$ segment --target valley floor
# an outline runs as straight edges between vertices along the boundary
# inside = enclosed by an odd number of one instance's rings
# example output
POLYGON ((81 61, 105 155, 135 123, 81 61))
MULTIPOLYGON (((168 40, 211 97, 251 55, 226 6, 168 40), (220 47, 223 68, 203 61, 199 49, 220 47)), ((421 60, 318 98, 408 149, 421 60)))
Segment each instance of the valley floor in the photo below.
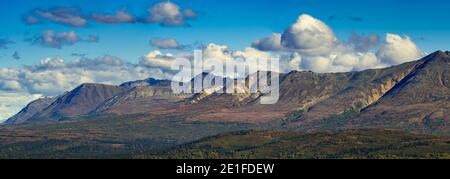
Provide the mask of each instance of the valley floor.
POLYGON ((98 117, 94 120, 87 119, 76 119, 83 122, 67 122, 52 124, 5 126, 0 126, 0 158, 101 158, 172 159, 283 159, 327 159, 350 158, 443 158, 450 159, 450 137, 419 134, 400 131, 376 129, 306 133, 290 129, 276 128, 276 124, 257 125, 253 124, 209 122, 189 122, 180 120, 184 116, 174 116, 167 118, 149 117, 145 115, 137 115, 126 118, 109 116, 98 117))
MULTIPOLYGON (((450 159, 450 138, 416 134, 399 131, 370 129, 372 130, 358 130, 329 133, 322 132, 310 134, 306 134, 301 132, 287 131, 251 131, 222 135, 205 139, 189 144, 178 147, 162 154, 158 157, 167 158, 184 159, 188 158, 201 159, 427 159, 431 158, 436 159, 450 159)), ((136 158, 154 158, 156 154, 140 154, 132 156, 136 158)))

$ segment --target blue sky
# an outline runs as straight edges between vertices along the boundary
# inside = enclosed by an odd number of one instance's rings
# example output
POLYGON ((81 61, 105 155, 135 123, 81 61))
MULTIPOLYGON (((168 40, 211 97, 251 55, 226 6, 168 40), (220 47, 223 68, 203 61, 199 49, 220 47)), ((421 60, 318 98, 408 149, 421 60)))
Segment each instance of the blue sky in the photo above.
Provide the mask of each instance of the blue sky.
POLYGON ((352 33, 384 35, 389 32, 409 36, 424 52, 431 52, 439 49, 447 51, 450 38, 450 24, 448 20, 450 16, 448 9, 450 2, 442 0, 385 0, 371 1, 349 0, 280 0, 276 1, 264 0, 171 0, 182 8, 192 8, 197 14, 197 18, 188 21, 190 27, 162 27, 156 24, 100 24, 90 21, 87 27, 72 27, 60 24, 50 23, 35 25, 27 25, 21 20, 24 15, 34 8, 48 9, 54 7, 79 7, 86 15, 92 12, 107 13, 113 13, 117 10, 124 9, 137 16, 145 15, 147 8, 162 1, 148 0, 79 0, 75 1, 61 0, 41 0, 37 1, 27 0, 8 1, 1 0, 0 21, 2 27, 0 31, 0 39, 5 38, 15 42, 6 49, 0 49, 1 67, 15 67, 25 64, 33 64, 47 57, 54 57, 58 56, 64 59, 73 59, 71 53, 82 53, 92 57, 110 54, 131 62, 137 62, 140 57, 149 51, 157 49, 148 44, 151 38, 176 38, 180 44, 192 44, 196 42, 206 44, 210 43, 225 44, 232 49, 241 49, 249 46, 255 40, 269 35, 274 32, 281 32, 296 20, 299 15, 305 13, 323 21, 333 29, 337 37, 344 40, 352 33), (74 31, 80 36, 96 35, 100 39, 98 43, 78 43, 58 49, 33 45, 23 40, 50 29, 56 31, 74 31), (16 51, 20 54, 21 60, 15 60, 10 56, 16 51))

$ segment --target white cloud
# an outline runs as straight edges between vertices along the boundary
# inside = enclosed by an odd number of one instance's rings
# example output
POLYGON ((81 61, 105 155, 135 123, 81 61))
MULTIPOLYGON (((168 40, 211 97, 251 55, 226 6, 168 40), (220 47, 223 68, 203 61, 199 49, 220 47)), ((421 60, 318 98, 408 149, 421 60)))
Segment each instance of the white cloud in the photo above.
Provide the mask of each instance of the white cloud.
POLYGON ((301 71, 302 59, 301 55, 297 53, 292 53, 290 57, 289 66, 289 70, 296 71, 301 71))
POLYGON ((386 43, 381 47, 377 53, 377 57, 384 63, 391 65, 395 65, 406 62, 414 60, 416 60, 421 57, 421 53, 414 42, 407 36, 401 37, 400 35, 392 34, 388 33, 386 36, 386 43))
POLYGON ((278 33, 273 33, 271 36, 257 40, 252 43, 252 47, 256 48, 263 51, 278 51, 282 50, 287 51, 293 51, 298 52, 304 55, 315 56, 321 56, 329 54, 338 44, 337 40, 331 28, 321 21, 311 16, 306 14, 301 14, 298 18, 296 22, 289 27, 285 29, 282 34, 278 33))
POLYGON ((303 58, 302 68, 303 67, 306 69, 313 70, 311 71, 323 73, 326 72, 330 72, 332 68, 331 60, 328 58, 320 56, 314 56, 316 57, 311 57, 303 58))
POLYGON ((384 67, 384 66, 377 58, 374 53, 369 52, 365 53, 345 53, 337 55, 333 60, 333 65, 341 68, 336 68, 343 70, 343 72, 347 71, 362 70, 370 68, 377 68, 384 67))
POLYGON ((24 106, 26 104, 34 100, 42 97, 43 96, 38 94, 36 95, 32 95, 25 93, 20 93, 8 92, 0 91, 0 123, 4 122, 5 120, 14 115, 21 110, 24 106))
POLYGON ((268 37, 256 41, 252 43, 252 47, 264 51, 277 51, 277 53, 290 53, 291 55, 288 68, 292 70, 311 70, 315 72, 341 72, 384 67, 390 65, 394 65, 413 60, 416 60, 421 57, 421 52, 408 36, 403 37, 393 34, 387 34, 385 43, 380 45, 380 41, 378 35, 374 34, 367 36, 358 35, 354 33, 348 42, 344 43, 336 38, 332 29, 321 21, 307 14, 304 14, 299 16, 296 22, 289 27, 281 34, 275 33, 268 37), (374 54, 375 48, 379 47, 378 53, 374 54))
POLYGON ((359 68, 361 69, 378 68, 384 67, 384 66, 373 53, 366 53, 359 57, 359 68))
POLYGON ((251 46, 259 50, 266 51, 277 51, 282 49, 283 48, 281 44, 281 38, 282 34, 278 33, 274 33, 270 36, 262 39, 257 40, 254 42, 253 42, 251 46))
POLYGON ((163 26, 183 26, 188 25, 185 20, 193 18, 197 15, 196 14, 192 9, 186 9, 182 11, 179 5, 176 4, 172 2, 163 2, 156 4, 147 10, 150 14, 150 16, 145 20, 150 23, 157 23, 163 26))
POLYGON ((340 54, 342 55, 338 55, 334 60, 334 64, 336 65, 345 66, 354 66, 358 65, 359 61, 359 59, 356 55, 352 54, 340 54))
POLYGON ((240 57, 245 59, 254 60, 260 59, 263 60, 269 60, 271 56, 271 54, 267 52, 260 51, 254 48, 245 48, 244 50, 240 51, 236 51, 232 53, 232 56, 235 58, 240 57))
POLYGON ((203 48, 203 58, 206 59, 214 59, 221 60, 225 61, 231 58, 231 54, 226 45, 221 45, 210 43, 212 44, 208 44, 204 50, 203 48))
POLYGON ((0 81, 0 88, 5 90, 10 91, 20 90, 22 89, 21 85, 18 81, 12 80, 3 80, 5 81, 0 81))
POLYGON ((161 68, 167 70, 169 70, 176 57, 172 54, 171 53, 167 53, 165 54, 157 50, 153 51, 152 51, 142 57, 139 63, 144 66, 151 67, 161 68))
MULTIPOLYGON (((249 64, 249 68, 253 71, 257 69, 262 67, 262 64, 258 63, 258 60, 266 61, 271 58, 271 53, 262 51, 249 47, 242 50, 231 50, 225 45, 215 44, 211 43, 202 49, 202 56, 204 64, 202 65, 218 64, 241 65, 245 59, 249 64)), ((173 62, 179 58, 186 59, 194 63, 194 58, 192 53, 183 53, 175 55, 170 53, 164 53, 158 50, 150 52, 142 57, 140 61, 140 65, 148 67, 156 68, 160 68, 163 72, 173 73, 171 66, 173 62)), ((196 67, 202 67, 199 63, 196 67)), ((206 69, 202 69, 206 72, 209 71, 206 69)), ((195 70, 201 70, 200 68, 195 70)), ((278 69, 273 71, 279 71, 278 69)), ((223 75, 221 74, 215 74, 218 75, 223 75)))
POLYGON ((307 14, 303 14, 298 17, 297 22, 292 25, 283 32, 281 39, 281 44, 285 47, 291 49, 296 50, 309 55, 321 55, 329 53, 332 49, 336 41, 336 38, 333 31, 326 24, 319 20, 307 14))

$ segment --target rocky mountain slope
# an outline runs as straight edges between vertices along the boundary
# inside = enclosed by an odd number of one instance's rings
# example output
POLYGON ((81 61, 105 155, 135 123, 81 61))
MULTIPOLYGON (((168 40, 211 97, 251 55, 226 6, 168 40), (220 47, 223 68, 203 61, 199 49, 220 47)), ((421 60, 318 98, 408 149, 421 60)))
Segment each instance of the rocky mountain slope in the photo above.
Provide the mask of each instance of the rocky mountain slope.
MULTIPOLYGON (((449 114, 449 52, 438 51, 420 60, 386 68, 368 70, 357 72, 320 74, 311 72, 293 72, 286 74, 280 74, 280 97, 278 103, 273 105, 260 105, 259 100, 263 96, 259 93, 251 94, 248 86, 241 90, 246 92, 241 94, 227 94, 215 93, 223 86, 209 86, 200 94, 173 94, 170 87, 170 81, 150 79, 124 83, 120 86, 114 86, 95 84, 85 84, 58 98, 50 104, 35 102, 29 104, 40 103, 39 108, 32 110, 25 110, 7 121, 11 124, 16 124, 51 120, 56 121, 62 118, 83 115, 113 114, 117 115, 148 114, 166 115, 176 113, 186 114, 186 120, 193 121, 239 122, 248 123, 263 123, 273 121, 283 121, 285 125, 304 130, 339 129, 376 127, 395 128, 425 132, 441 131, 448 132, 449 114)), ((249 83, 251 74, 248 78, 234 81, 241 84, 254 85, 249 83)), ((202 74, 194 78, 206 78, 208 74, 202 74)))
POLYGON ((5 122, 6 124, 15 123, 21 123, 25 122, 29 119, 31 118, 38 113, 42 111, 47 107, 51 105, 56 99, 57 98, 42 98, 31 102, 32 103, 30 103, 18 113, 14 116, 10 118, 5 122))
POLYGON ((6 123, 14 124, 26 122, 54 121, 57 121, 63 118, 68 117, 73 117, 82 115, 86 115, 95 110, 98 106, 114 96, 124 91, 122 87, 108 85, 98 84, 83 84, 71 91, 63 95, 56 98, 53 102, 49 103, 48 102, 39 106, 42 110, 34 112, 33 116, 31 112, 24 114, 23 112, 19 117, 19 114, 7 120, 6 123), (49 106, 45 106, 46 103, 49 106))
POLYGON ((437 130, 444 131, 450 131, 450 68, 449 69, 450 59, 449 52, 438 52, 427 57, 420 61, 412 71, 380 99, 370 106, 363 110, 361 114, 349 122, 356 127, 368 126, 375 127, 389 127, 424 130, 432 132, 437 130))

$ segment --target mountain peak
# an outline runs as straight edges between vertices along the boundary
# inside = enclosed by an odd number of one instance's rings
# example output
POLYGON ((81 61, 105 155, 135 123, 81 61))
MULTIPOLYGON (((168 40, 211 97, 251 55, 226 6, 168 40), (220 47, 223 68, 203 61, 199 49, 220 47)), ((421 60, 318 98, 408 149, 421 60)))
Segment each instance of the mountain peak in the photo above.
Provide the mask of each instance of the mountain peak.
POLYGON ((64 117, 70 117, 84 115, 94 110, 94 109, 105 101, 118 94, 125 90, 121 87, 109 85, 92 83, 84 83, 73 90, 64 94, 65 95, 60 96, 51 103, 45 103, 48 105, 44 108, 40 108, 39 107, 40 111, 33 114, 16 122, 16 123, 25 122, 45 121, 58 120, 64 117))
POLYGON ((433 58, 431 59, 437 59, 448 58, 450 57, 450 53, 449 51, 443 52, 445 51, 439 51, 441 50, 437 51, 429 55, 431 57, 433 58))

